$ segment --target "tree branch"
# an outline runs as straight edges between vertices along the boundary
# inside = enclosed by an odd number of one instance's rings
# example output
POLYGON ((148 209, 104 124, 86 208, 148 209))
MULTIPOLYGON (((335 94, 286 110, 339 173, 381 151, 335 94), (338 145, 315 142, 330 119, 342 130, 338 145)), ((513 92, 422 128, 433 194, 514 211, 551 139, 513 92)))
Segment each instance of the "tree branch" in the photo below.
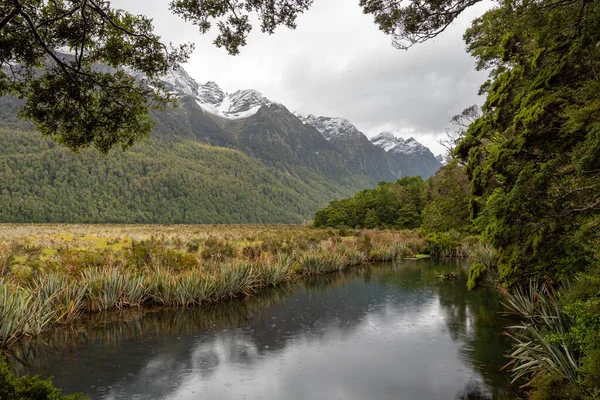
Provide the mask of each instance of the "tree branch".
POLYGON ((18 14, 18 10, 15 6, 0 22, 0 30, 1 30, 11 21, 14 16, 18 14))

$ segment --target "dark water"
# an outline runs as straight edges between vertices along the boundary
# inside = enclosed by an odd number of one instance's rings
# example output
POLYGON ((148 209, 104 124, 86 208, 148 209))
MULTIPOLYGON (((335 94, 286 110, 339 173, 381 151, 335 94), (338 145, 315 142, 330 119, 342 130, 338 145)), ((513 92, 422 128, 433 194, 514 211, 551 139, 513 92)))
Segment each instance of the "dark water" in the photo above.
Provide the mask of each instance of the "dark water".
POLYGON ((509 389, 508 378, 499 370, 505 363, 506 339, 501 333, 504 322, 498 316, 500 295, 493 291, 466 292, 464 270, 456 265, 424 261, 405 261, 395 264, 372 265, 342 274, 316 278, 266 292, 256 297, 212 307, 189 310, 165 310, 144 314, 139 311, 98 316, 90 324, 75 331, 61 331, 42 341, 21 344, 12 350, 11 362, 18 371, 53 375, 55 384, 67 393, 84 392, 94 399, 486 399, 515 398, 509 389), (457 281, 441 281, 438 274, 458 269, 462 277, 457 281))

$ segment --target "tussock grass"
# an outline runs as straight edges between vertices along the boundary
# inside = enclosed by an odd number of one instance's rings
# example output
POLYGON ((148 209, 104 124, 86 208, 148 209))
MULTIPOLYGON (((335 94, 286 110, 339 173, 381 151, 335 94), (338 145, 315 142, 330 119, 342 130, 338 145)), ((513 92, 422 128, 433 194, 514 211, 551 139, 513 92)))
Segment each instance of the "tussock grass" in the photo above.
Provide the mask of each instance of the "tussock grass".
POLYGON ((337 272, 368 262, 394 260, 424 249, 425 241, 414 232, 400 232, 318 229, 302 226, 203 225, 199 226, 91 225, 0 225, 0 347, 6 346, 24 336, 34 336, 58 324, 69 324, 86 314, 150 306, 188 307, 256 294, 264 287, 276 286, 299 277, 337 272))

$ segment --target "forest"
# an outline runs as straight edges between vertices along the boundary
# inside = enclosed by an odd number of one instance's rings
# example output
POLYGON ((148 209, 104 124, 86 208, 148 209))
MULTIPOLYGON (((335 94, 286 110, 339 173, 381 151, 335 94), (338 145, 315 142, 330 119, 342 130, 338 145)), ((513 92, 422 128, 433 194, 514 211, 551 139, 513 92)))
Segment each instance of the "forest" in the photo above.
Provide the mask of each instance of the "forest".
POLYGON ((489 78, 479 90, 486 98, 480 114, 458 135, 452 155, 455 160, 427 181, 402 179, 394 183, 381 183, 375 190, 359 192, 354 197, 334 202, 315 216, 315 225, 403 228, 419 228, 431 238, 477 236, 498 252, 493 264, 474 263, 471 267, 470 285, 493 282, 508 292, 507 307, 518 318, 509 331, 514 341, 513 352, 508 355, 514 378, 524 383, 531 399, 600 399, 600 125, 600 3, 596 1, 524 2, 503 1, 474 21, 464 36, 468 51, 475 57, 478 69, 489 71, 489 78))

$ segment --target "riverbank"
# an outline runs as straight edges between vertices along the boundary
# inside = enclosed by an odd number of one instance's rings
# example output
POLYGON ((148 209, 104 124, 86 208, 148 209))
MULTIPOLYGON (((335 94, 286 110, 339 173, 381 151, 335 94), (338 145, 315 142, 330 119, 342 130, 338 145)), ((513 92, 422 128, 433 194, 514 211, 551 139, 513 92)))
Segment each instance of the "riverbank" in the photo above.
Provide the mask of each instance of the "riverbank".
POLYGON ((338 229, 316 229, 304 226, 204 225, 200 226, 98 225, 0 225, 0 236, 0 347, 5 347, 25 336, 35 336, 58 325, 71 323, 86 314, 113 309, 156 306, 187 307, 255 294, 262 288, 276 285, 302 276, 325 274, 369 262, 390 261, 424 252, 427 240, 414 231, 381 231, 338 229))

